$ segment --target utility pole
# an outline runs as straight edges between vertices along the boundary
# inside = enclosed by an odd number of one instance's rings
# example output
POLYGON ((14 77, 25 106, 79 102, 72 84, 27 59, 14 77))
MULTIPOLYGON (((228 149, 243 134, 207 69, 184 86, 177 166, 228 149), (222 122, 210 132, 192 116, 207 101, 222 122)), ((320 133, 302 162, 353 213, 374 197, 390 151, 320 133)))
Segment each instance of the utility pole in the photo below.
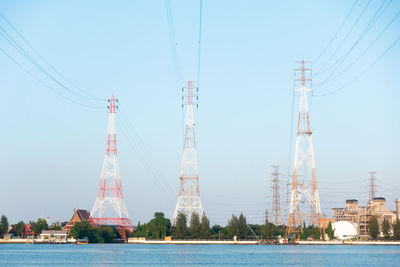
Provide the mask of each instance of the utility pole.
POLYGON ((369 181, 370 181, 369 190, 369 200, 373 200, 376 195, 375 183, 376 179, 374 175, 375 175, 376 172, 375 171, 371 171, 369 172, 370 176, 369 181))
POLYGON ((98 193, 95 203, 91 211, 91 215, 88 221, 92 224, 100 226, 105 225, 112 225, 116 228, 126 243, 126 230, 133 232, 133 225, 131 221, 123 198, 117 153, 115 122, 115 117, 118 100, 113 96, 107 101, 110 103, 108 107, 109 111, 108 127, 108 131, 105 155, 98 193), (105 215, 105 213, 111 205, 116 215, 110 217, 109 214, 105 215))
POLYGON ((197 96, 198 88, 193 86, 193 81, 187 81, 182 89, 183 94, 182 99, 184 100, 182 107, 186 106, 186 114, 184 134, 184 143, 180 176, 180 183, 179 196, 171 224, 175 225, 177 216, 180 212, 186 215, 189 221, 193 212, 195 212, 200 216, 202 216, 203 212, 202 204, 200 199, 199 182, 198 172, 197 153, 195 134, 195 128, 194 111, 197 106, 198 97, 197 96))
POLYGON ((283 225, 282 214, 282 212, 280 204, 280 181, 279 177, 280 175, 279 170, 279 166, 271 166, 275 169, 273 173, 271 173, 272 177, 272 189, 273 193, 272 200, 272 212, 271 217, 272 215, 273 223, 276 225, 283 225))
POLYGON ((300 92, 300 97, 297 128, 296 143, 292 179, 292 183, 289 214, 286 232, 287 236, 291 234, 296 235, 296 227, 302 224, 302 221, 306 219, 305 213, 301 209, 300 205, 303 199, 308 198, 311 211, 308 217, 308 224, 319 225, 321 218, 321 212, 317 180, 315 161, 312 140, 312 132, 310 124, 310 120, 307 95, 311 90, 312 79, 308 75, 312 76, 312 70, 306 67, 306 62, 302 60, 296 62, 301 66, 295 69, 295 92, 300 92), (302 176, 302 181, 299 180, 302 176), (300 72, 300 78, 298 74, 300 72))

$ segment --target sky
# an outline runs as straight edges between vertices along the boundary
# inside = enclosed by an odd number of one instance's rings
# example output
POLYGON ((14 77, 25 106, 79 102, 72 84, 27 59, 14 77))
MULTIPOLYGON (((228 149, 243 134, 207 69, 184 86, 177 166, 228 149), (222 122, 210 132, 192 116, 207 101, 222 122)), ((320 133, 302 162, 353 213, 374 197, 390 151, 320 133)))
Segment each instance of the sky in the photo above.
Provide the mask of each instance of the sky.
POLYGON ((399 197, 400 128, 399 77, 400 42, 393 44, 400 36, 399 1, 259 1, 202 1, 201 40, 199 44, 199 1, 169 0, 175 41, 171 41, 165 1, 53 1, 5 0, 0 2, 0 11, 37 52, 63 76, 47 65, 0 16, 0 25, 44 69, 69 89, 75 90, 72 95, 19 53, 4 37, 0 35, 0 89, 3 113, 0 136, 0 213, 7 215, 11 222, 35 220, 39 217, 50 217, 50 221, 66 221, 71 217, 74 208, 91 209, 96 198, 105 150, 107 127, 106 99, 115 94, 119 101, 117 120, 118 157, 125 201, 133 223, 148 221, 159 210, 171 219, 177 201, 183 141, 181 86, 185 80, 197 80, 199 47, 200 51, 199 105, 196 117, 200 190, 203 207, 212 224, 226 224, 232 214, 244 213, 249 223, 264 223, 266 208, 270 213, 272 200, 271 179, 272 165, 279 165, 282 179, 281 203, 286 221, 286 183, 293 164, 293 147, 292 104, 298 110, 298 97, 293 101, 293 72, 297 60, 309 60, 313 73, 313 95, 309 97, 314 149, 322 210, 325 216, 330 216, 332 207, 344 207, 346 198, 357 198, 363 206, 368 199, 368 171, 376 171, 378 196, 386 197, 389 208, 394 209, 394 199, 399 197), (94 97, 86 108, 71 82, 94 97), (128 128, 135 132, 131 141, 124 135, 128 128), (318 86, 328 78, 332 70, 337 78, 318 86), (342 59, 346 61, 319 73, 342 59), (3 51, 21 65, 16 65, 3 51))

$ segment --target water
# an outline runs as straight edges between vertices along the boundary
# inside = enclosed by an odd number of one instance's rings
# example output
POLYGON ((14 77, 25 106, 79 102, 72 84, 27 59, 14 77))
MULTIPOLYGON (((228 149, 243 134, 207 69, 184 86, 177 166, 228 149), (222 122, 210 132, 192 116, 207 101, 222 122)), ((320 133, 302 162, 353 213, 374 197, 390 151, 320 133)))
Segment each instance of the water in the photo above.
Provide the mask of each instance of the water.
POLYGON ((321 246, 267 246, 246 245, 242 246, 234 245, 170 245, 100 244, 78 245, 72 244, 64 245, 0 244, 0 266, 112 266, 217 266, 221 265, 226 266, 319 266, 400 266, 400 246, 354 246, 349 245, 321 246))

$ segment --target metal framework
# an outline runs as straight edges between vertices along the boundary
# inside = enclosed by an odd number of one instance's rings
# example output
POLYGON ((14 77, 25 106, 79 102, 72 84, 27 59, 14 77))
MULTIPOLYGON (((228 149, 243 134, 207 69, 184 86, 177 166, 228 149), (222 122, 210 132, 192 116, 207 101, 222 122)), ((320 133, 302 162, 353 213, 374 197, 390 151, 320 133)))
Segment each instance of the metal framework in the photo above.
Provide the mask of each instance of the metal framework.
POLYGON ((312 82, 311 78, 306 77, 306 73, 312 74, 311 69, 305 66, 307 62, 303 60, 296 62, 301 66, 295 69, 295 92, 300 92, 300 99, 298 115, 298 119, 295 151, 293 171, 289 213, 288 222, 285 235, 296 234, 296 226, 300 225, 307 219, 310 224, 318 225, 321 218, 321 213, 314 154, 312 140, 312 133, 310 125, 310 121, 307 96, 311 89, 307 87, 312 82), (311 211, 307 214, 301 210, 302 201, 308 198, 311 211), (300 77, 297 76, 300 71, 300 77))
POLYGON ((199 183, 198 173, 197 154, 195 135, 194 107, 197 103, 198 98, 197 96, 198 88, 193 86, 193 81, 187 81, 182 89, 183 95, 182 97, 183 101, 182 107, 186 106, 186 117, 184 127, 184 145, 181 166, 179 196, 171 224, 175 225, 176 219, 180 212, 186 215, 189 220, 193 212, 195 212, 201 216, 203 214, 203 210, 200 198, 199 183))
POLYGON ((369 200, 373 200, 374 199, 376 195, 375 182, 376 179, 374 175, 375 175, 376 172, 375 171, 371 171, 369 172, 370 176, 369 181, 370 179, 369 192, 369 200))
POLYGON ((279 166, 271 166, 275 169, 273 173, 271 173, 272 177, 272 189, 273 193, 272 200, 272 212, 271 216, 275 225, 283 225, 282 214, 282 212, 280 202, 280 191, 279 166))
POLYGON ((115 123, 115 109, 119 107, 115 105, 118 100, 113 95, 109 101, 109 109, 108 130, 106 150, 99 187, 97 198, 91 212, 91 216, 89 222, 97 226, 110 225, 115 226, 126 243, 126 230, 132 232, 133 230, 133 226, 128 214, 123 197, 117 154, 115 123), (111 205, 117 216, 115 217, 105 216, 105 213, 111 205))

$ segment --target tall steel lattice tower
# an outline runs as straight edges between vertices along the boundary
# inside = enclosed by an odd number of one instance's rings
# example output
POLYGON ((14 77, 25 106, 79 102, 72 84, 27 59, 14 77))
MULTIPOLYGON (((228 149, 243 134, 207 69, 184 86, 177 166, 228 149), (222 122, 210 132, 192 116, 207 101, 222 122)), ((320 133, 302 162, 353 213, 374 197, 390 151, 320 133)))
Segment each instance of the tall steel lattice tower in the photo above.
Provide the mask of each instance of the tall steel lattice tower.
POLYGON ((375 171, 371 171, 369 172, 370 176, 369 181, 370 179, 369 190, 369 200, 373 200, 374 199, 376 195, 376 191, 375 180, 376 180, 375 175, 376 172, 375 171))
POLYGON ((271 173, 272 177, 272 189, 273 193, 272 200, 272 212, 271 216, 275 225, 283 225, 282 214, 282 212, 280 204, 280 191, 279 166, 271 166, 275 169, 273 173, 271 173))
POLYGON ((297 225, 301 226, 302 222, 307 220, 310 224, 318 225, 321 219, 321 213, 314 154, 312 140, 312 133, 310 123, 307 94, 312 90, 306 86, 310 86, 312 82, 311 78, 306 77, 306 73, 312 75, 311 69, 304 66, 308 63, 303 60, 297 62, 301 67, 295 69, 295 93, 300 92, 300 99, 298 117, 297 132, 293 171, 289 214, 286 235, 295 234, 297 225), (300 205, 304 198, 309 199, 310 211, 308 214, 301 209, 300 205), (300 72, 300 77, 297 76, 300 72))
POLYGON ((184 130, 184 142, 180 176, 180 184, 179 195, 172 221, 173 226, 175 224, 178 213, 180 212, 186 215, 189 220, 193 212, 196 212, 200 217, 203 213, 203 210, 200 197, 198 172, 197 155, 195 136, 195 127, 194 114, 195 106, 197 109, 197 102, 198 98, 197 96, 198 88, 193 86, 193 81, 187 81, 182 89, 183 95, 182 97, 183 101, 183 107, 186 107, 184 130))
POLYGON ((126 230, 133 232, 133 226, 128 214, 123 197, 117 154, 115 123, 115 109, 119 107, 115 105, 118 100, 116 100, 113 95, 109 101, 109 109, 108 130, 106 150, 97 198, 91 212, 91 216, 89 222, 98 226, 109 225, 115 226, 118 231, 126 243, 126 230), (113 208, 113 212, 105 214, 110 206, 113 208), (109 216, 107 215, 117 215, 115 216, 109 216))

